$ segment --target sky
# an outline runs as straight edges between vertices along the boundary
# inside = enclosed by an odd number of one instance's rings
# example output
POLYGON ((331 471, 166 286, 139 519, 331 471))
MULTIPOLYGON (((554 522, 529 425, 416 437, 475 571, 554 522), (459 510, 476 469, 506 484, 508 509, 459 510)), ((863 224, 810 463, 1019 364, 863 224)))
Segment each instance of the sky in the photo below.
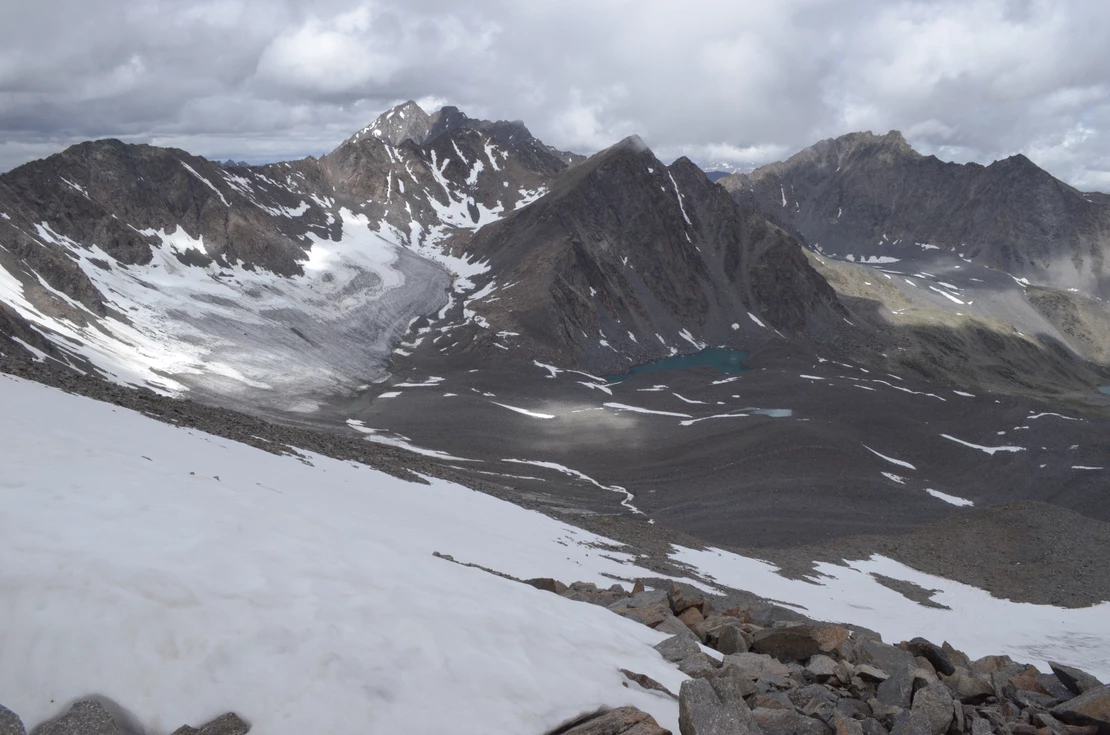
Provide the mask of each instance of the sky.
POLYGON ((559 148, 590 153, 637 132, 664 161, 684 154, 700 163, 760 164, 783 159, 818 140, 858 130, 901 130, 914 148, 945 160, 989 162, 1018 152, 1081 189, 1110 191, 1110 3, 1102 0, 567 0, 122 0, 0 0, 0 172, 87 139, 108 137, 180 148, 211 158, 264 162, 324 154, 394 104, 413 98, 429 111, 451 103, 473 117, 523 120, 538 138, 559 148))

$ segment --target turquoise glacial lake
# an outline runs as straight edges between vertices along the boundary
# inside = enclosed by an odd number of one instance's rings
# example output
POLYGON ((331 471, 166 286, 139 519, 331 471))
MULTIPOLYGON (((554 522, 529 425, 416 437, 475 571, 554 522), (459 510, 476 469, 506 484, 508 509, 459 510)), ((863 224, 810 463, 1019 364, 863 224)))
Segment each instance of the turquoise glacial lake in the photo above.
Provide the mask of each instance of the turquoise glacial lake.
POLYGON ((725 374, 743 373, 751 369, 742 362, 749 357, 748 351, 724 348, 708 348, 695 354, 666 357, 653 362, 634 366, 628 373, 606 376, 608 383, 618 383, 637 375, 667 372, 704 367, 708 367, 725 374))
POLYGON ((1098 388, 1100 392, 1105 394, 1110 395, 1110 385, 1106 386, 1102 386, 1098 388))

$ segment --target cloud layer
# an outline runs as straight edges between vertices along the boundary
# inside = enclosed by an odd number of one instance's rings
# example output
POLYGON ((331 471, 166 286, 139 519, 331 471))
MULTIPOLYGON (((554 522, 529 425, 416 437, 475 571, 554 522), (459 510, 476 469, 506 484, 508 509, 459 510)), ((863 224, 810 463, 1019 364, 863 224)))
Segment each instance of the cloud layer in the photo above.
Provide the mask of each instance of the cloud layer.
POLYGON ((31 4, 9 2, 0 36, 0 171, 88 138, 108 137, 180 147, 210 157, 262 161, 323 154, 394 102, 412 98, 432 107, 449 102, 477 117, 523 119, 540 138, 561 148, 593 152, 635 131, 665 159, 685 154, 699 161, 759 164, 780 159, 822 138, 857 130, 902 130, 917 149, 949 160, 985 162, 1019 152, 1080 188, 1110 190, 1110 5, 1101 0, 780 0, 776 3, 648 0, 473 0, 467 4, 444 0, 44 0, 31 4))

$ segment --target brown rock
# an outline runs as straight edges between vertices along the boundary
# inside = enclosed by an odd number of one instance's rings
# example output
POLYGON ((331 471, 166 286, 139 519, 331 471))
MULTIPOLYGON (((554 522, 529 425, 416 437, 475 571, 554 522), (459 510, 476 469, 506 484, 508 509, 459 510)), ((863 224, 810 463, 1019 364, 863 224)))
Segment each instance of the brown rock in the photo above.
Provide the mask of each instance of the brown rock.
POLYGON ((671 735, 670 731, 664 729, 648 714, 633 707, 622 707, 617 709, 594 714, 551 732, 547 735, 671 735))
POLYGON ((677 696, 659 682, 646 675, 635 672, 625 669, 620 669, 621 673, 629 680, 648 690, 658 691, 667 695, 677 700, 677 696))
POLYGON ((833 626, 818 626, 800 625, 783 628, 764 629, 754 634, 751 650, 758 653, 763 653, 773 656, 781 661, 801 661, 820 653, 834 650, 843 639, 837 631, 843 631, 843 637, 847 637, 847 630, 833 626))
POLYGON ((631 593, 632 597, 646 590, 641 580, 635 580, 631 593))
POLYGON ((678 619, 693 630, 694 626, 704 622, 704 617, 701 613, 699 607, 693 606, 684 609, 677 615, 678 619))
POLYGON ((1052 715, 1065 723, 1082 726, 1091 725, 1097 725, 1100 729, 1100 733, 1110 733, 1110 686, 1105 685, 1087 691, 1080 695, 1055 707, 1052 711, 1052 715))
POLYGON ((669 605, 658 603, 643 607, 626 609, 617 611, 618 614, 650 627, 655 627, 664 621, 667 617, 673 617, 669 605))

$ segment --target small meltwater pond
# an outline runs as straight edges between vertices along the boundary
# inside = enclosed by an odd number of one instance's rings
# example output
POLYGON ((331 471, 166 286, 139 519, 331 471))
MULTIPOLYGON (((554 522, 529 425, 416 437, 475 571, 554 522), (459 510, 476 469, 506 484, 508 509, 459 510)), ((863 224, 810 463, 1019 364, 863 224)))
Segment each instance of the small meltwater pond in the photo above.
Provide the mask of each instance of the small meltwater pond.
POLYGON ((1099 391, 1104 394, 1110 395, 1110 385, 1106 385, 1108 386, 1101 386, 1099 387, 1099 391))
POLYGON ((627 373, 605 377, 609 383, 618 383, 637 375, 682 370, 703 367, 713 368, 719 372, 729 374, 746 372, 750 369, 742 362, 749 357, 748 351, 726 348, 708 348, 694 354, 665 357, 653 362, 635 366, 627 373))

